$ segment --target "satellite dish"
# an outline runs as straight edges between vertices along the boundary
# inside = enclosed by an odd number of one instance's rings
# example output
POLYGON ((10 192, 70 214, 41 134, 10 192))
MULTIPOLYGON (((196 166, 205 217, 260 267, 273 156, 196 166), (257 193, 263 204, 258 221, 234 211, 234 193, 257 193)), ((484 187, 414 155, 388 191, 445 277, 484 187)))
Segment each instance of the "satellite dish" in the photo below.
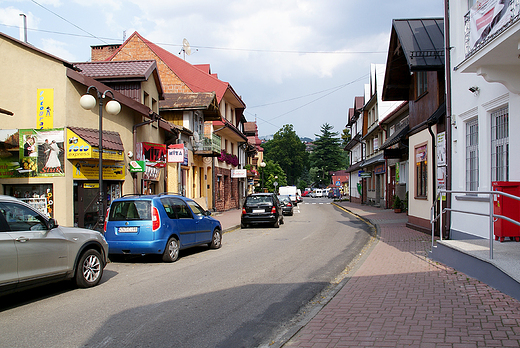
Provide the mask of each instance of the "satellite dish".
POLYGON ((187 39, 185 37, 183 40, 183 50, 188 56, 191 55, 191 48, 189 43, 187 39))
POLYGON ((198 132, 195 131, 193 134, 193 138, 196 143, 197 143, 201 140, 200 139, 198 132))

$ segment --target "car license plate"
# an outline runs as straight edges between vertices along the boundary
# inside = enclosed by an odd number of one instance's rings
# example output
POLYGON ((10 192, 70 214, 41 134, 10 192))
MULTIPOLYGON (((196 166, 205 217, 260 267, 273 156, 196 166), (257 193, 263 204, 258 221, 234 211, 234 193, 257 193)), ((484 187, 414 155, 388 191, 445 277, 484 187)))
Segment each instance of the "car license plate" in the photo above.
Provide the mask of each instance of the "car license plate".
POLYGON ((130 227, 119 227, 118 230, 119 233, 130 233, 134 232, 134 233, 138 231, 138 227, 137 226, 134 226, 130 227))
POLYGON ((253 211, 251 212, 256 213, 263 213, 266 211, 263 209, 253 209, 253 211))

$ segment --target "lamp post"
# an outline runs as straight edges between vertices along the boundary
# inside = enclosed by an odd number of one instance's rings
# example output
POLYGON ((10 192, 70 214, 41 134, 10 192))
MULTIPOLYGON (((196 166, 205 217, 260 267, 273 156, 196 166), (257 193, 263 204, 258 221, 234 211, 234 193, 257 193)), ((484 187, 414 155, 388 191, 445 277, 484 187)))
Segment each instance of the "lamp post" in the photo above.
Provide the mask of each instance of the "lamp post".
POLYGON ((264 169, 266 166, 266 164, 263 160, 260 164, 260 166, 262 169, 262 193, 264 190, 264 169))
POLYGON ((103 100, 109 93, 112 99, 106 105, 106 111, 112 115, 117 115, 121 109, 120 103, 115 100, 113 92, 111 90, 107 90, 102 93, 94 86, 89 86, 85 95, 80 98, 80 105, 87 110, 92 110, 96 104, 96 98, 89 92, 92 90, 96 91, 96 95, 99 102, 99 144, 98 148, 99 162, 99 186, 98 209, 98 229, 103 229, 104 223, 104 204, 103 173, 103 129, 102 125, 103 113, 103 100))

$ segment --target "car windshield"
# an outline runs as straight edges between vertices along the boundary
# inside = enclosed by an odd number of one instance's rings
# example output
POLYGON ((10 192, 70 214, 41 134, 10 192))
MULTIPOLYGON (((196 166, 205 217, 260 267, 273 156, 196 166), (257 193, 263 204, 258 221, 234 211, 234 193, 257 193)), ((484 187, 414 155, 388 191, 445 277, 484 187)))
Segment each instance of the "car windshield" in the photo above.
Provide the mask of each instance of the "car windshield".
POLYGON ((281 195, 283 196, 279 196, 279 200, 282 202, 289 202, 291 201, 289 196, 281 195))
POLYGON ((151 201, 147 200, 126 200, 122 201, 117 201, 113 202, 110 211, 109 220, 114 221, 139 220, 151 220, 151 201))
POLYGON ((272 198, 269 196, 248 196, 246 200, 246 204, 247 206, 251 206, 263 204, 272 204, 272 198))

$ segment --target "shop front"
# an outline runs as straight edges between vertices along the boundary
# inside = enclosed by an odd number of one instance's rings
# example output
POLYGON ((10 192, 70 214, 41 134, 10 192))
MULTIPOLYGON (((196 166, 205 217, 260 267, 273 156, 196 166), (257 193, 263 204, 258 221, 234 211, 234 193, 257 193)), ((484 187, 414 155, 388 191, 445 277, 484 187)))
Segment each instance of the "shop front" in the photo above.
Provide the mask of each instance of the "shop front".
POLYGON ((99 168, 99 155, 97 130, 72 127, 68 127, 67 132, 67 158, 72 166, 74 214, 74 226, 95 229, 99 229, 103 226, 97 226, 99 219, 99 200, 100 192, 103 192, 103 206, 100 211, 104 214, 114 199, 119 198, 122 194, 126 171, 125 170, 123 145, 118 133, 112 132, 103 132, 103 165, 102 172, 103 178, 102 182, 103 186, 100 191, 99 168), (105 136, 110 141, 105 143, 105 136))

